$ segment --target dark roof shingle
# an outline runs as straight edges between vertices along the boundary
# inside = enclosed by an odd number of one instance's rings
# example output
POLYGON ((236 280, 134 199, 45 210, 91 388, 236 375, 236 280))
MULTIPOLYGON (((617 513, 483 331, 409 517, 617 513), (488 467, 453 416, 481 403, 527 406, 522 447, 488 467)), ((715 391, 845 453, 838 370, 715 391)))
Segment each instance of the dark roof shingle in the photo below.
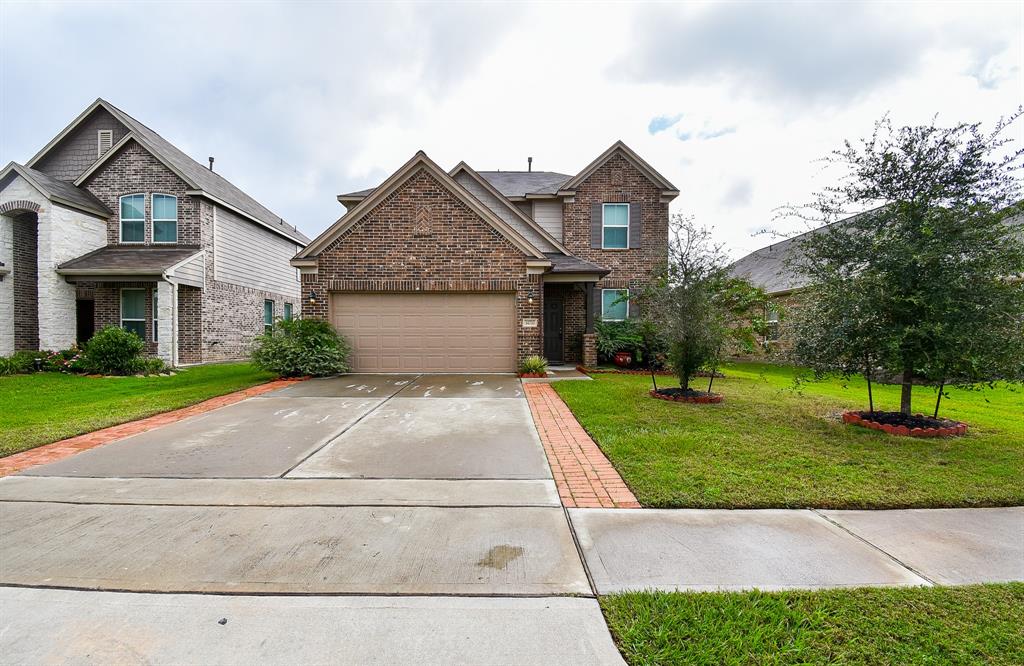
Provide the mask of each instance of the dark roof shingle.
POLYGON ((87 271, 100 275, 105 272, 112 273, 148 275, 159 275, 172 266, 200 252, 199 247, 180 247, 167 248, 147 246, 140 247, 108 246, 93 251, 58 265, 57 271, 87 271))
POLYGON ((535 171, 478 171, 479 175, 485 179, 502 194, 507 197, 524 197, 529 194, 545 194, 552 195, 556 194, 562 184, 569 181, 572 176, 555 172, 535 171))

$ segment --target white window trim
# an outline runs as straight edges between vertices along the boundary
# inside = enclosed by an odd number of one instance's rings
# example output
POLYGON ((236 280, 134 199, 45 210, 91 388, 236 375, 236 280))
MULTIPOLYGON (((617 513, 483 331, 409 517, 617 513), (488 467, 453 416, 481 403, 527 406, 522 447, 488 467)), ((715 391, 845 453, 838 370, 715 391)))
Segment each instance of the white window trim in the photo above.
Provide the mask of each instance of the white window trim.
POLYGON ((107 129, 97 130, 97 158, 102 157, 107 152, 113 148, 114 141, 113 140, 113 130, 107 129), (109 136, 109 146, 105 152, 103 149, 103 136, 109 136))
POLYGON ((624 321, 629 318, 630 290, 627 288, 611 288, 607 289, 601 289, 601 321, 624 321), (604 293, 609 291, 616 292, 626 292, 626 298, 625 302, 626 308, 626 316, 622 319, 609 319, 604 317, 604 293))
MULTIPOLYGON (((118 200, 119 228, 118 242, 121 244, 145 244, 146 232, 146 194, 138 192, 119 196, 118 200), (125 241, 123 238, 123 223, 126 221, 122 214, 123 210, 121 203, 122 199, 136 196, 143 196, 143 217, 141 220, 143 223, 143 240, 139 241, 125 241)), ((138 222, 138 219, 131 219, 132 222, 138 222)))
POLYGON ((146 339, 145 332, 145 328, 146 318, 144 312, 142 318, 125 318, 123 310, 123 294, 127 291, 137 291, 142 292, 145 297, 146 288, 121 288, 119 291, 119 317, 120 327, 124 330, 124 321, 143 322, 143 335, 139 336, 144 340, 146 339))
POLYGON ((630 249, 629 241, 630 231, 630 204, 626 202, 608 202, 602 204, 602 222, 601 237, 602 249, 617 250, 630 249), (606 227, 617 228, 626 228, 626 243, 624 248, 609 248, 605 246, 605 231, 606 227), (626 206, 626 224, 624 227, 620 225, 605 225, 605 211, 607 206, 626 206))
POLYGON ((150 194, 151 202, 151 206, 152 230, 151 235, 153 244, 164 245, 177 245, 179 233, 178 215, 178 208, 179 198, 175 195, 167 194, 160 192, 155 192, 150 194), (175 201, 175 210, 176 216, 173 220, 168 218, 161 218, 159 219, 155 217, 155 210, 154 195, 173 198, 175 201), (172 220, 175 224, 175 241, 155 241, 155 227, 157 222, 171 222, 172 220))

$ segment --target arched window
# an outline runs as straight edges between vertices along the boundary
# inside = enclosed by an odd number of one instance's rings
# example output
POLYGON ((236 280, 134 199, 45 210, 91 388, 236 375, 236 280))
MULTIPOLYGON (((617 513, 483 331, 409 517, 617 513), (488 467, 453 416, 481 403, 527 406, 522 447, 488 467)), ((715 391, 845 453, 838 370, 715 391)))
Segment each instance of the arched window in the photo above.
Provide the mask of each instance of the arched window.
POLYGON ((133 194, 120 197, 120 242, 125 243, 143 243, 145 239, 145 194, 133 194))

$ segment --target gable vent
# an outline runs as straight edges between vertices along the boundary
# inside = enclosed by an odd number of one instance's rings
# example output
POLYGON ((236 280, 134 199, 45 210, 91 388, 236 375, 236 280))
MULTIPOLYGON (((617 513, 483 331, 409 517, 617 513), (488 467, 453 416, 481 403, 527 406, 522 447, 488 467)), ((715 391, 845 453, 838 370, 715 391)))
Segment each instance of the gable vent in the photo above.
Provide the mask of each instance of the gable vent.
POLYGON ((101 156, 111 149, 113 141, 113 131, 108 129, 109 130, 98 130, 97 134, 98 146, 98 157, 101 156))

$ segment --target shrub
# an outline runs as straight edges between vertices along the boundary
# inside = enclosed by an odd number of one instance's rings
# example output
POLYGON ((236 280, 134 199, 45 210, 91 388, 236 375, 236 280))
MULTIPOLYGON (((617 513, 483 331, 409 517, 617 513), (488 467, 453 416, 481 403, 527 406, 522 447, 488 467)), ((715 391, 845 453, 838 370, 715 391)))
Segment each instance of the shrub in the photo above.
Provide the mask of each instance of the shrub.
POLYGON ((596 346, 600 359, 608 361, 618 352, 623 351, 631 353, 635 363, 652 365, 657 368, 662 366, 667 346, 663 338, 653 326, 644 321, 633 319, 620 321, 595 321, 595 331, 597 335, 596 346))
POLYGON ((257 337, 251 360, 259 367, 286 376, 324 376, 348 372, 350 368, 348 361, 351 350, 347 342, 326 321, 314 319, 277 320, 270 332, 257 337))
POLYGON ((520 374, 546 374, 548 369, 548 361, 544 358, 536 355, 525 358, 522 362, 519 368, 520 374))
POLYGON ((143 342, 136 333, 128 331, 117 326, 109 326, 96 333, 87 343, 84 354, 81 358, 83 370, 109 375, 128 375, 137 373, 143 360, 141 356, 144 346, 143 342))
POLYGON ((137 359, 135 366, 134 374, 143 374, 148 375, 161 373, 167 370, 167 366, 160 358, 152 357, 145 357, 137 359))
POLYGON ((20 351, 8 357, 0 357, 0 375, 8 375, 26 373, 32 371, 34 367, 34 359, 41 355, 40 352, 28 351, 20 351))

